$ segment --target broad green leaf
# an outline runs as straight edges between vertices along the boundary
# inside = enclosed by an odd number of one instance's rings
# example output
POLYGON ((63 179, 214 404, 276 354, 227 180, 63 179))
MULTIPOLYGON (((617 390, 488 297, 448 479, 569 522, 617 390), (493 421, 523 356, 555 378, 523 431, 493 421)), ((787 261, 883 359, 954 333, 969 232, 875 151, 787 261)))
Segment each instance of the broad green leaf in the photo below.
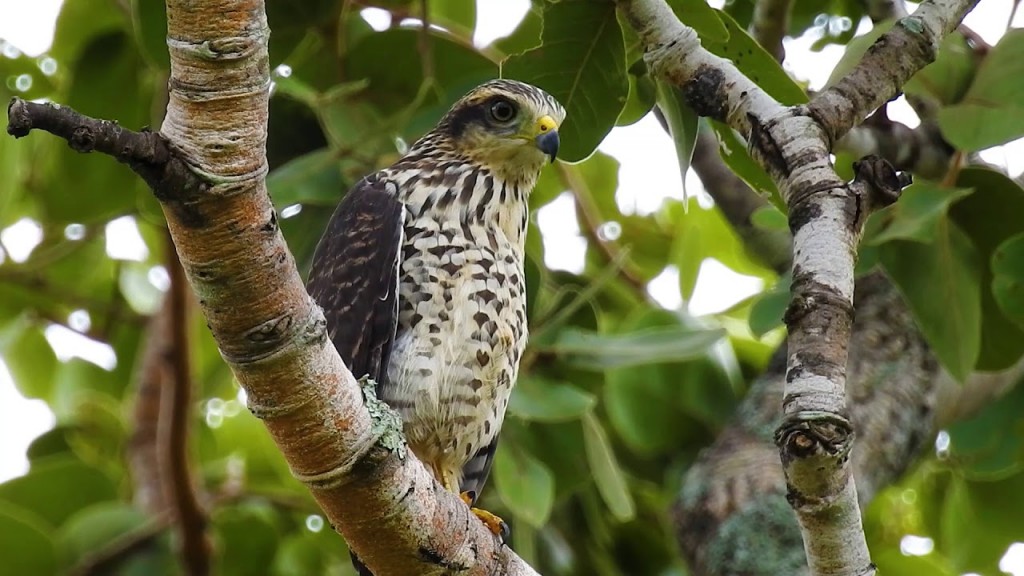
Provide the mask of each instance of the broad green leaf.
POLYGON ((983 574, 999 574, 998 563, 1011 543, 1024 540, 1024 523, 1020 522, 1019 508, 1015 505, 1024 491, 1024 473, 1019 473, 1011 477, 995 482, 980 482, 954 477, 942 509, 942 531, 938 540, 938 547, 946 553, 957 574, 971 572, 983 574))
POLYGON ((766 205, 754 211, 751 215, 751 224, 764 230, 789 230, 788 220, 785 214, 776 209, 774 206, 766 205))
POLYGON ((57 573, 57 561, 55 548, 51 533, 52 528, 46 524, 45 520, 37 516, 31 507, 24 507, 8 502, 0 502, 0 558, 3 558, 3 568, 5 572, 14 575, 48 575, 57 573))
MULTIPOLYGON (((476 50, 460 43, 449 35, 433 30, 429 36, 432 60, 433 84, 424 88, 424 58, 428 57, 420 52, 420 31, 411 29, 392 29, 382 32, 369 34, 349 51, 343 63, 347 81, 368 80, 369 86, 361 95, 361 100, 372 104, 375 109, 386 116, 404 111, 408 113, 408 107, 425 88, 420 110, 430 110, 430 115, 417 128, 420 135, 431 127, 456 100, 481 82, 498 76, 498 65, 476 50), (381 65, 381 54, 387 54, 387 65, 381 65)), ((414 131, 406 126, 404 137, 414 131)), ((398 135, 399 131, 395 129, 388 137, 398 135)), ((382 127, 378 122, 375 127, 379 132, 382 127)))
POLYGON ((935 553, 924 556, 915 556, 904 554, 898 549, 887 549, 878 554, 873 554, 872 559, 877 567, 879 574, 884 574, 888 576, 916 576, 926 574, 930 576, 959 576, 960 573, 952 568, 947 560, 939 554, 935 553))
POLYGON ((11 328, 19 332, 0 347, 0 354, 10 370, 14 382, 20 393, 28 398, 34 398, 47 400, 51 399, 54 388, 54 379, 57 369, 57 358, 51 346, 44 336, 41 326, 25 323, 20 326, 11 328))
POLYGON ((512 511, 515 517, 534 527, 540 528, 547 523, 554 503, 555 480, 550 470, 541 462, 526 452, 514 446, 506 446, 496 451, 494 463, 494 476, 496 489, 505 505, 512 511))
POLYGON ((75 513, 93 504, 117 499, 117 490, 113 481, 101 471, 76 459, 65 456, 57 456, 33 464, 29 473, 0 485, 0 502, 16 504, 31 510, 53 526, 59 526, 75 513))
POLYGON ((776 328, 783 326, 783 316, 791 298, 789 286, 792 281, 787 273, 774 287, 758 296, 750 310, 749 317, 749 324, 752 333, 759 338, 776 328))
POLYGON ((957 470, 971 480, 1000 480, 1024 470, 1024 407, 1024 387, 1017 386, 1007 394, 993 401, 967 420, 957 422, 948 428, 950 439, 949 455, 956 463, 957 470))
POLYGON ((657 102, 667 125, 676 151, 683 188, 683 202, 686 207, 687 193, 685 183, 696 143, 698 132, 698 122, 699 118, 686 103, 681 89, 667 84, 661 80, 657 80, 657 102))
POLYGON ((520 378, 513 390, 508 409, 509 413, 527 420, 542 422, 559 422, 575 420, 594 407, 596 399, 593 395, 573 385, 528 376, 520 378))
MULTIPOLYGON (((117 32, 97 37, 84 47, 77 61, 71 62, 71 83, 65 104, 86 115, 117 121, 126 127, 137 130, 149 124, 148 88, 143 88, 140 76, 142 62, 133 41, 124 33, 117 32), (118 88, 111 92, 112 85, 118 88)), ((47 217, 59 223, 90 222, 129 212, 136 207, 138 195, 149 193, 144 183, 124 164, 95 155, 78 153, 66 146, 57 147, 48 175, 53 183, 45 194, 39 196, 47 217), (75 193, 69 193, 61 183, 75 182, 75 193)))
POLYGON ((132 21, 136 40, 149 65, 155 69, 168 71, 170 67, 167 39, 166 3, 149 0, 133 0, 131 5, 132 21))
POLYGON ((511 34, 494 42, 491 46, 506 55, 514 55, 521 54, 540 45, 543 25, 543 10, 544 2, 540 0, 533 0, 529 9, 522 20, 511 34))
POLYGON ((990 288, 993 277, 989 264, 992 255, 1000 244, 1024 230, 1022 219, 1006 217, 1012 214, 1024 214, 1024 189, 1004 174, 984 168, 970 167, 960 171, 956 186, 962 188, 974 188, 975 193, 954 204, 950 210, 950 216, 966 233, 977 248, 980 256, 982 295, 982 339, 978 369, 988 371, 1004 369, 1016 363, 1024 352, 1024 331, 1008 319, 995 300, 990 288))
POLYGON ((970 87, 959 104, 940 109, 938 117, 940 127, 945 138, 958 149, 975 151, 1005 143, 1024 135, 1024 85, 1019 80, 1024 74, 1024 29, 1010 29, 984 58, 970 87))
POLYGON ((456 32, 461 36, 471 40, 476 23, 476 0, 441 0, 427 3, 431 24, 436 24, 456 32))
POLYGON ((294 204, 304 204, 309 203, 335 206, 343 195, 344 189, 339 170, 337 155, 329 149, 324 148, 307 154, 293 160, 271 172, 267 179, 267 187, 278 209, 294 204))
POLYGON ((262 573, 272 564, 281 536, 275 512, 269 503, 250 503, 218 509, 211 515, 211 527, 219 542, 219 553, 217 557, 217 567, 213 573, 229 576, 240 576, 262 573))
POLYGON ((934 242, 940 221, 945 217, 950 205, 970 194, 973 190, 958 188, 950 189, 928 180, 913 184, 904 190, 898 202, 872 216, 873 223, 868 227, 875 232, 865 232, 865 243, 875 245, 894 240, 908 240, 927 243, 934 242))
MULTIPOLYGON (((629 83, 629 91, 627 100, 616 121, 616 126, 626 126, 636 123, 650 113, 656 102, 656 81, 647 73, 645 67, 633 65, 628 75, 629 83), (642 68, 641 72, 633 73, 635 68, 642 68)), ((642 60, 637 64, 643 64, 642 60)))
POLYGON ((971 152, 1008 143, 1024 135, 1024 106, 1012 106, 998 107, 966 101, 963 103, 943 108, 938 111, 938 122, 944 138, 958 149, 971 152))
POLYGON ((587 412, 583 418, 583 433, 586 456, 599 492, 614 517, 622 523, 633 519, 636 513, 636 506, 602 424, 593 413, 587 412))
POLYGON ((611 130, 626 102, 629 90, 622 33, 617 20, 615 3, 605 0, 563 0, 557 3, 546 4, 541 46, 506 60, 502 66, 502 76, 538 85, 556 98, 566 108, 567 116, 559 131, 562 139, 560 158, 568 162, 578 162, 589 156, 611 130))
POLYGON ((696 358, 724 336, 724 329, 694 329, 683 327, 669 327, 652 329, 623 334, 601 334, 572 329, 563 330, 549 351, 569 357, 575 365, 592 370, 603 370, 611 368, 621 368, 659 362, 676 362, 696 358))
POLYGON ((79 59, 84 48, 96 37, 120 30, 130 31, 130 23, 126 17, 126 13, 116 4, 97 3, 92 0, 64 0, 55 25, 53 44, 48 54, 56 59, 59 66, 68 66, 79 59))
POLYGON ((128 504, 114 501, 99 503, 88 507, 71 516, 60 528, 57 534, 57 543, 61 559, 65 565, 75 564, 122 536, 142 528, 149 521, 145 513, 128 504))
POLYGON ((762 197, 770 201, 782 214, 788 214, 788 209, 775 184, 769 175, 764 170, 750 155, 743 140, 728 126, 717 121, 710 120, 710 124, 718 137, 719 145, 719 152, 725 164, 752 189, 762 197))
POLYGON ((926 339, 940 361, 958 381, 963 382, 974 369, 980 351, 981 331, 981 273, 977 251, 969 239, 956 224, 943 217, 939 222, 934 242, 929 244, 905 241, 893 241, 881 246, 880 259, 887 272, 905 297, 926 339))
POLYGON ((1024 232, 1010 238, 998 247, 991 257, 991 268, 994 276, 992 284, 992 292, 998 305, 1010 320, 1016 323, 1018 327, 1024 329, 1024 232))
POLYGON ((682 23, 693 28, 704 42, 726 42, 729 38, 729 32, 719 15, 717 10, 711 8, 706 0, 668 0, 668 4, 682 23))
POLYGON ((716 10, 718 15, 728 34, 727 40, 718 40, 702 37, 702 44, 711 52, 721 57, 730 59, 739 70, 771 96, 784 105, 794 105, 806 103, 809 99, 803 89, 793 81, 771 54, 758 44, 728 13, 716 10))

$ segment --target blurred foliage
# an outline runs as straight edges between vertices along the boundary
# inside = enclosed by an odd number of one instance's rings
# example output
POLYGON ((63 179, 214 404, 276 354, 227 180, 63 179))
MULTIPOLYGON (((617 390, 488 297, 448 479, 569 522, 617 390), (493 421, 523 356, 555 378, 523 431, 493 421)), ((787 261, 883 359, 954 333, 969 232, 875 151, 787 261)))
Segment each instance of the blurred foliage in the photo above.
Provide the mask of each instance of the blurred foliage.
MULTIPOLYGON (((530 200, 536 210, 569 189, 588 246, 582 273, 547 268, 539 228, 531 225, 527 269, 532 337, 483 504, 513 524, 513 547, 546 574, 684 574, 667 513, 686 468, 723 427, 778 341, 789 281, 754 261, 718 210, 671 198, 652 214, 625 213, 615 200, 618 163, 594 149, 614 126, 635 123, 658 102, 665 111, 681 165, 688 165, 699 125, 676 92, 651 80, 635 34, 620 22, 610 1, 536 1, 511 36, 474 48, 475 3, 470 0, 428 2, 429 33, 402 20, 422 17, 418 1, 363 1, 392 12, 392 26, 374 31, 351 2, 267 0, 274 86, 269 135, 270 187, 286 238, 304 273, 321 230, 342 193, 359 177, 398 158, 398 141, 411 142, 468 88, 500 73, 537 83, 559 97, 570 112, 563 131, 565 158, 577 163, 547 170, 530 200), (720 314, 699 318, 660 308, 640 286, 671 268, 679 273, 679 294, 688 301, 707 257, 766 282, 762 293, 720 314)), ((110 159, 75 154, 55 138, 38 135, 22 140, 0 137, 0 230, 29 217, 42 227, 42 241, 24 262, 0 258, 0 351, 23 395, 45 401, 57 416, 57 427, 32 443, 29 474, 0 485, 0 556, 12 574, 61 574, 129 538, 142 543, 121 556, 117 574, 177 574, 173 538, 132 504, 137 488, 126 468, 137 372, 149 316, 156 311, 165 282, 163 221, 158 206, 139 179, 110 159), (58 359, 43 331, 63 324, 111 348, 118 361, 110 371, 78 358, 58 359), (104 227, 125 215, 136 224, 147 249, 140 261, 108 256, 104 227)), ((939 182, 918 182, 899 203, 871 218, 861 268, 884 267, 901 288, 942 363, 960 380, 973 370, 1009 367, 1023 355, 1024 189, 992 169, 966 168, 939 182)), ((195 383, 193 454, 201 491, 210 504, 218 574, 351 574, 343 542, 325 525, 307 491, 294 480, 261 423, 249 415, 201 317, 191 318, 195 383)), ((876 562, 889 574, 992 572, 1009 543, 1024 538, 1018 512, 1024 492, 1024 394, 1017 390, 949 431, 950 448, 924 459, 904 481, 878 495, 865 521, 876 562), (933 538, 936 550, 926 558, 902 555, 899 544, 906 533, 933 538)), ((31 59, 4 43, 0 58, 0 97, 48 98, 133 128, 160 125, 168 69, 163 2, 65 0, 49 53, 31 59)), ((944 43, 937 62, 914 78, 906 92, 934 104, 946 139, 968 152, 1024 136, 1020 33, 1010 33, 983 58, 957 35, 944 43)), ((804 90, 744 32, 752 14, 751 0, 735 0, 718 12, 699 0, 672 0, 672 8, 701 35, 706 47, 729 59, 781 102, 805 102, 804 90)), ((819 44, 849 44, 851 58, 867 44, 853 38, 861 5, 851 0, 804 0, 793 5, 792 31, 818 34, 819 44)), ((747 154, 743 140, 726 126, 713 124, 727 165, 780 207, 777 189, 747 154)), ((753 218, 758 227, 785 228, 783 215, 769 207, 753 218)))

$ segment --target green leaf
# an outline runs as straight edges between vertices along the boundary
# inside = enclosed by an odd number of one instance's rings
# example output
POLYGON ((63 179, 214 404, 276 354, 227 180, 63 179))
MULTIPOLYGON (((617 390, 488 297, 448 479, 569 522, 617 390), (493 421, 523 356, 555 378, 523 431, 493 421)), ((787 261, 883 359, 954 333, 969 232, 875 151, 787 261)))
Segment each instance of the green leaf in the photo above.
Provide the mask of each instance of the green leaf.
POLYGON ((631 69, 628 76, 629 82, 629 91, 627 100, 616 121, 616 126, 628 126, 644 118, 652 109, 656 102, 656 82, 645 70, 641 73, 635 75, 631 69))
MULTIPOLYGON (((967 234, 978 249, 981 258, 979 264, 982 268, 981 286, 991 286, 993 277, 989 264, 992 255, 1000 244, 1024 230, 1024 222, 1017 218, 1006 218, 1007 214, 1024 214, 1024 189, 1004 174, 986 168, 970 167, 960 171, 956 186, 963 188, 972 187, 976 192, 953 205, 950 210, 950 216, 967 234)), ((1008 319, 995 300, 991 289, 982 289, 982 329, 981 352, 978 362, 978 369, 987 371, 1002 370, 1015 364, 1024 352, 1024 331, 1008 319)))
POLYGON ((696 143, 698 132, 698 116, 686 103, 681 89, 657 79, 657 102, 667 125, 676 151, 683 188, 683 201, 685 206, 687 195, 685 183, 696 143))
POLYGON ((1010 320, 1016 323, 1018 327, 1024 329, 1024 232, 1010 238, 998 247, 991 257, 991 268, 994 276, 992 284, 992 292, 998 305, 1010 320))
POLYGON ((567 116, 559 131, 563 139, 559 157, 568 162, 578 162, 589 156, 614 126, 627 100, 629 85, 625 65, 625 51, 621 29, 617 21, 615 3, 605 0, 563 0, 557 3, 546 4, 541 46, 507 59, 502 66, 502 76, 538 85, 556 98, 566 108, 567 116))
POLYGON ((702 37, 702 44, 711 52, 721 57, 730 59, 739 70, 771 96, 784 105, 796 105, 808 102, 808 97, 802 88, 794 82, 772 55, 757 43, 728 13, 716 10, 718 15, 728 34, 727 40, 719 40, 702 37))
POLYGON ((280 534, 276 514, 269 503, 247 503, 217 510, 211 517, 211 525, 219 541, 218 567, 213 573, 231 576, 239 576, 262 573, 272 564, 280 539, 280 534))
POLYGON ((950 189, 929 180, 913 184, 904 190, 898 202, 872 216, 874 221, 868 228, 877 227, 877 231, 865 232, 865 243, 875 245, 894 240, 908 240, 927 243, 934 242, 940 221, 944 218, 952 204, 972 193, 971 189, 956 188, 950 189))
POLYGON ((149 0, 133 0, 131 7, 133 25, 136 41, 150 66, 155 69, 168 71, 170 67, 167 37, 166 3, 149 0))
POLYGON ((940 129, 946 139, 960 150, 975 151, 1005 143, 1024 135, 1024 85, 1019 80, 1024 74, 1024 29, 1010 29, 984 58, 970 87, 959 104, 940 109, 938 117, 940 129))
POLYGON ((884 574, 888 576, 915 576, 925 574, 932 576, 958 576, 960 572, 953 570, 946 559, 935 553, 925 556, 909 556, 896 549, 887 549, 878 554, 873 554, 872 559, 876 564, 879 574, 884 574))
MULTIPOLYGON (((149 123, 148 89, 143 89, 140 76, 142 63, 133 41, 125 33, 117 32, 97 37, 84 48, 78 60, 71 64, 71 83, 65 104, 86 115, 117 121, 127 127, 136 130, 149 123), (111 92, 112 85, 118 88, 111 92)), ((52 183, 39 198, 48 218, 58 223, 79 222, 93 222, 135 210, 140 195, 149 193, 144 183, 126 165, 93 155, 82 154, 65 146, 56 148, 50 169, 44 171, 52 183), (68 182, 75 182, 75 193, 69 194, 64 186, 68 182)))
POLYGON ((756 337, 760 338, 775 328, 783 326, 783 316, 792 296, 789 288, 791 280, 788 273, 771 289, 759 295, 749 311, 749 323, 751 331, 756 337))
POLYGON ((496 489, 503 502, 517 518, 536 528, 543 527, 547 522, 554 504, 555 481, 551 472, 542 462, 515 446, 504 446, 495 453, 494 472, 496 489))
POLYGON ((129 24, 126 20, 124 12, 115 4, 97 3, 92 0, 64 0, 55 25, 53 45, 49 51, 50 56, 56 59, 60 66, 67 66, 78 60, 83 49, 97 36, 120 30, 129 30, 129 24))
POLYGON ((704 42, 725 42, 729 40, 729 32, 719 15, 717 10, 711 8, 706 0, 668 0, 668 4, 682 23, 693 28, 704 42))
POLYGON ((719 139, 719 152, 726 165, 752 189, 762 197, 770 201, 782 214, 788 214, 788 209, 774 182, 764 169, 751 157, 744 142, 730 127, 715 120, 708 121, 719 139))
POLYGON ((1024 419, 1024 386, 1016 386, 1007 394, 986 405, 981 411, 968 419, 957 422, 948 428, 950 439, 949 456, 956 462, 957 470, 971 480, 1000 480, 1024 470, 1024 419))
POLYGON ((57 563, 55 549, 51 536, 51 529, 44 520, 35 515, 32 510, 7 502, 0 502, 0 556, 3 560, 4 571, 9 574, 28 575, 48 575, 57 573, 57 563))
POLYGON ((431 24, 437 24, 448 29, 459 29, 460 35, 471 40, 477 17, 475 0, 445 0, 427 3, 431 24))
POLYGON ((979 257, 971 241, 957 225, 945 218, 940 218, 934 243, 927 244, 905 241, 893 241, 881 246, 880 260, 906 299, 926 339, 940 361, 958 381, 963 382, 973 370, 980 351, 981 333, 981 302, 979 257))
POLYGON ((9 368, 15 384, 21 394, 28 398, 51 399, 54 388, 54 379, 57 369, 57 359, 40 326, 26 323, 12 328, 18 332, 8 342, 6 338, 0 341, 0 354, 9 368))
POLYGON ((723 329, 699 329, 678 326, 651 329, 624 334, 602 334, 573 329, 563 330, 549 351, 570 357, 575 365, 592 370, 627 367, 659 362, 677 362, 699 357, 712 345, 723 337, 725 333, 723 329))
POLYGON ((942 532, 937 546, 946 553, 957 573, 974 572, 984 574, 999 574, 998 564, 1010 544, 1024 539, 1024 523, 1020 522, 1019 507, 1015 505, 1024 491, 1024 473, 1019 473, 1014 476, 995 482, 975 482, 954 476, 942 512, 942 532))
POLYGON ((751 224, 763 230, 789 230, 788 220, 785 214, 776 209, 774 206, 762 206, 754 211, 751 215, 751 224))
POLYGON ((593 413, 589 412, 582 417, 584 445, 588 463, 593 474, 595 483, 602 498, 615 518, 622 523, 634 519, 636 512, 636 506, 614 453, 608 441, 607 435, 601 423, 593 413))
POLYGON ((142 528, 149 521, 145 514, 131 505, 119 502, 103 502, 88 507, 71 516, 60 528, 57 537, 57 543, 64 565, 75 564, 124 535, 142 528))
POLYGON ((529 376, 520 378, 513 390, 508 409, 509 413, 527 420, 550 423, 575 420, 594 407, 596 399, 593 395, 573 385, 529 376))
POLYGON ((117 490, 115 484, 108 476, 99 470, 73 458, 61 455, 35 463, 27 474, 0 485, 0 501, 16 504, 30 509, 53 526, 59 526, 75 513, 91 504, 117 499, 117 490))
POLYGON ((344 187, 339 170, 337 155, 326 147, 293 159, 271 172, 267 179, 267 186, 276 206, 280 208, 299 203, 309 203, 333 206, 337 204, 342 196, 344 187))

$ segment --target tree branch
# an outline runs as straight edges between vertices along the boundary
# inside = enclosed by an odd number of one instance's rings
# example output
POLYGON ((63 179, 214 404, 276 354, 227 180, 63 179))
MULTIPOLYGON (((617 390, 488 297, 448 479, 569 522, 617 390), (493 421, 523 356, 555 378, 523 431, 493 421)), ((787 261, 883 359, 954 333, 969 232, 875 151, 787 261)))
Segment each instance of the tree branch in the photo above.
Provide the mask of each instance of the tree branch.
POLYGON ((171 312, 171 299, 165 296, 159 310, 151 318, 145 332, 146 338, 136 374, 136 396, 134 402, 132 419, 134 426, 127 448, 128 463, 134 487, 133 494, 137 506, 152 515, 166 514, 170 507, 165 496, 170 492, 164 488, 159 455, 158 432, 161 413, 161 393, 168 375, 166 361, 171 338, 169 331, 171 312))
POLYGON ((836 145, 837 151, 847 152, 856 157, 876 155, 886 158, 899 170, 906 170, 924 178, 938 180, 947 172, 954 150, 943 138, 936 121, 926 120, 916 128, 910 128, 904 124, 890 120, 882 107, 860 125, 854 128, 843 137, 836 145))
POLYGON ((65 108, 15 100, 11 102, 9 132, 20 137, 37 127, 69 140, 77 150, 99 150, 127 163, 148 182, 162 205, 180 259, 223 357, 246 392, 250 410, 263 420, 296 477, 306 484, 333 526, 377 576, 415 574, 438 575, 457 570, 464 575, 531 575, 537 573, 492 535, 457 496, 447 492, 404 446, 400 426, 384 405, 372 399, 372 385, 361 389, 328 339, 323 314, 308 295, 283 238, 265 186, 266 164, 265 149, 269 79, 266 17, 262 0, 194 2, 190 0, 167 0, 168 44, 171 57, 170 91, 167 114, 159 134, 129 132, 112 123, 90 119, 65 108))
POLYGON ((942 36, 952 30, 974 2, 946 0, 927 2, 878 40, 849 75, 805 106, 783 107, 725 60, 703 50, 695 32, 679 22, 663 0, 619 0, 619 6, 646 46, 645 59, 654 73, 681 88, 688 103, 698 114, 723 121, 746 136, 752 157, 772 176, 787 203, 794 244, 792 299, 785 318, 790 333, 782 424, 775 433, 788 489, 787 500, 797 513, 811 574, 869 575, 875 573, 865 541, 849 457, 854 436, 845 401, 846 369, 853 313, 854 261, 864 223, 871 210, 897 197, 904 182, 886 162, 870 157, 859 163, 856 179, 850 185, 839 178, 828 158, 833 142, 896 93, 910 76, 933 59, 942 36))
POLYGON ((188 292, 187 281, 172 243, 166 242, 166 261, 171 283, 167 297, 169 310, 166 329, 169 340, 164 360, 166 368, 160 404, 160 414, 157 439, 160 468, 165 496, 174 516, 182 561, 190 575, 202 576, 210 572, 211 545, 206 535, 207 518, 199 502, 193 482, 188 451, 189 424, 192 416, 192 383, 188 326, 188 292))

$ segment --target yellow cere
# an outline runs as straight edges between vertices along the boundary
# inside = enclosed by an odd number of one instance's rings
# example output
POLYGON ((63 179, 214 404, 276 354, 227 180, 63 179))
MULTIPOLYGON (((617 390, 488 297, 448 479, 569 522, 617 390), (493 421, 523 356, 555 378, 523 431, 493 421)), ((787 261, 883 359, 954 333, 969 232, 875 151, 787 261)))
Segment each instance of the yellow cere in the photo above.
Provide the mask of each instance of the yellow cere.
POLYGON ((556 130, 558 127, 558 125, 554 119, 549 115, 545 115, 538 120, 537 126, 538 134, 542 134, 552 130, 556 130))

